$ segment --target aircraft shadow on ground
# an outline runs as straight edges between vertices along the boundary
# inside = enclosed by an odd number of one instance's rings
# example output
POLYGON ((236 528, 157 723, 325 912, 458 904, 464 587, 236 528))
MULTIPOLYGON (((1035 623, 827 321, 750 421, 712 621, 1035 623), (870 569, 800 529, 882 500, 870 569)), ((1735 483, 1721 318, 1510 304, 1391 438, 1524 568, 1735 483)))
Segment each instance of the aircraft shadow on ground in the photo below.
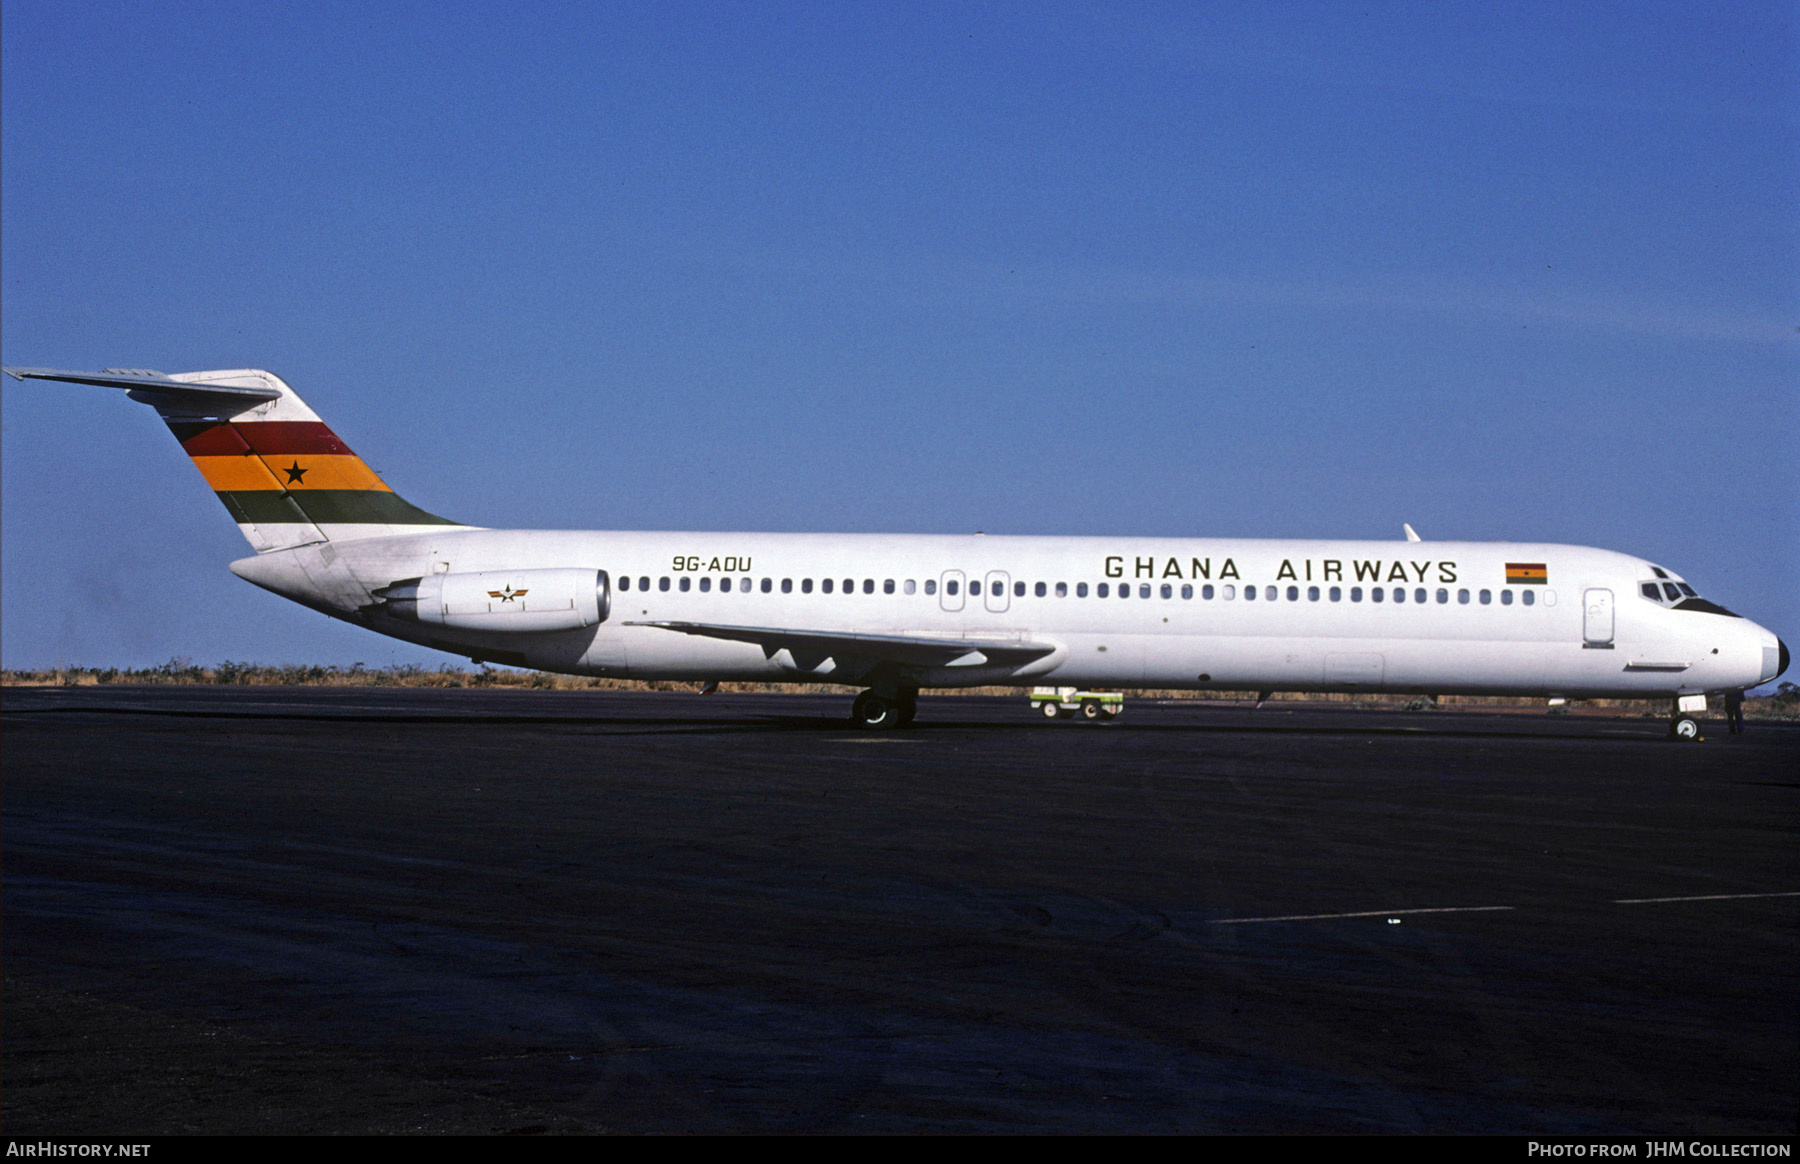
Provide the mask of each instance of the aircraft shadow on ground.
MULTIPOLYGON (((1330 737, 1363 736, 1527 740, 1525 739, 1667 742, 1659 722, 1634 720, 1608 721, 1591 731, 1514 728, 1502 731, 1471 724, 1465 716, 1455 722, 1359 723, 1352 720, 1327 725, 1244 721, 1255 713, 1226 711, 1212 714, 1237 717, 1229 722, 1147 722, 1134 718, 1111 723, 1046 723, 1038 718, 933 720, 926 704, 924 716, 911 727, 883 733, 863 732, 841 716, 747 713, 741 718, 622 715, 283 712, 101 706, 21 709, 0 713, 16 722, 26 717, 113 716, 326 723, 439 725, 465 727, 485 725, 635 730, 631 734, 836 733, 852 733, 861 738, 916 738, 936 732, 1012 733, 1057 731, 1090 734, 1255 734, 1330 737)), ((1724 737, 1726 729, 1721 724, 1711 738, 1724 737)), ((1753 731, 1770 725, 1750 725, 1753 731)))

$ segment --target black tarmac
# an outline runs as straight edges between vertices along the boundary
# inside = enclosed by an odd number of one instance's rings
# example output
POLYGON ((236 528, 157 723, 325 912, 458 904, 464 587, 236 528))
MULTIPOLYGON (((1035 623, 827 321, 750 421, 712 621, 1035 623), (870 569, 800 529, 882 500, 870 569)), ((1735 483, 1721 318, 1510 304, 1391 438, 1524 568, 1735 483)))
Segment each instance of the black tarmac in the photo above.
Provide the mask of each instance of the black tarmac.
POLYGON ((4 1130, 8 1135, 230 1132, 614 1131, 1795 1133, 1800 1078, 1800 727, 1753 724, 1746 735, 1672 744, 1656 719, 1136 702, 1118 724, 1043 723, 1020 698, 926 697, 913 730, 871 736, 846 726, 848 698, 414 689, 10 688, 0 695, 4 756, 4 1130))

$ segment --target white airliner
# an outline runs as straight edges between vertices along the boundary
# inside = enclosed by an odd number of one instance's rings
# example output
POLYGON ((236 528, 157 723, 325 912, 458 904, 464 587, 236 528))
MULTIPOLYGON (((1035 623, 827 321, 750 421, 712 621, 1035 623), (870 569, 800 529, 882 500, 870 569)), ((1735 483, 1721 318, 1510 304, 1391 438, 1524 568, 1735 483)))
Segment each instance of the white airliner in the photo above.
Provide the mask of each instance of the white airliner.
POLYGON ((1694 739, 1706 694, 1724 695, 1734 723, 1741 693, 1786 671, 1790 651, 1773 633, 1704 599, 1676 573, 1625 553, 1562 544, 1417 541, 1350 541, 496 530, 462 525, 422 511, 398 497, 276 376, 256 369, 164 374, 127 368, 92 372, 5 368, 14 377, 119 387, 159 411, 257 552, 230 565, 236 575, 294 601, 383 634, 482 661, 572 674, 657 679, 829 682, 862 686, 851 720, 877 730, 911 722, 919 689, 995 684, 1671 699, 1671 735, 1694 739))

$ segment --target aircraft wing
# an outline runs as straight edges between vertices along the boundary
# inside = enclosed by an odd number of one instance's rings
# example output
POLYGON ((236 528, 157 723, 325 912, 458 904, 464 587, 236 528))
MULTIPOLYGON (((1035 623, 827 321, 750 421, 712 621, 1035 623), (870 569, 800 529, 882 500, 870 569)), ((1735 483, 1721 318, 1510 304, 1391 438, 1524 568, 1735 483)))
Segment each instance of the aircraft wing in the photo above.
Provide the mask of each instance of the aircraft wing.
POLYGON ((657 627, 687 634, 759 644, 770 655, 784 648, 796 655, 808 654, 935 666, 990 663, 1023 663, 1055 652, 1056 644, 1028 640, 872 634, 783 628, 755 627, 672 621, 624 622, 624 625, 657 627))

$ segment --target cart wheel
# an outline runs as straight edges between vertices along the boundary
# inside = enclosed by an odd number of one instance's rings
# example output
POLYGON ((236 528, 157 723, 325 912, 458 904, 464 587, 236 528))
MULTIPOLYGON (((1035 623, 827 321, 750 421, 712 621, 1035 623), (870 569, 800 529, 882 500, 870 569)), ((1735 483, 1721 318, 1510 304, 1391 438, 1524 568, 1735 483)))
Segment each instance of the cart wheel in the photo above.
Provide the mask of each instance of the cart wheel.
POLYGON ((1043 715, 1048 719, 1055 719, 1059 717, 1060 709, 1056 701, 1044 701, 1039 706, 1043 715))
POLYGON ((1080 713, 1085 720, 1097 720, 1101 714, 1101 704, 1095 700, 1086 700, 1081 703, 1080 713))

